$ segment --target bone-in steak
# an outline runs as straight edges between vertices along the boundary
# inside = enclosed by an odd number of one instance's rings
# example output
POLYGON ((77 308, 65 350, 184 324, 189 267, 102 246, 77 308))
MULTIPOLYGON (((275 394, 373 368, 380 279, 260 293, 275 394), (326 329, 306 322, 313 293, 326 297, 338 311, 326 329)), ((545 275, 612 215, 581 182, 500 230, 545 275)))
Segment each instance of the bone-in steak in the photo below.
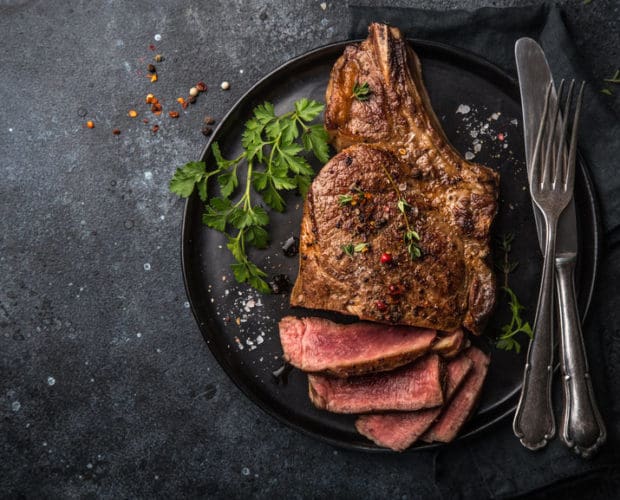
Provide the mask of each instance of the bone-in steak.
POLYGON ((431 107, 421 76, 420 63, 398 29, 380 24, 371 24, 368 39, 360 44, 348 46, 333 68, 327 92, 326 126, 337 149, 344 148, 325 165, 313 182, 305 202, 300 241, 300 269, 291 297, 291 304, 352 314, 362 319, 451 331, 463 326, 475 333, 481 332, 494 304, 496 292, 494 276, 489 265, 489 229, 497 207, 498 176, 488 168, 464 160, 448 142, 431 107), (368 87, 368 93, 359 92, 365 83, 368 87))
POLYGON ((445 379, 445 372, 443 363, 438 355, 432 354, 400 369, 389 372, 346 378, 335 378, 319 375, 308 375, 310 398, 316 407, 337 413, 360 413, 391 410, 408 411, 436 407, 444 403, 443 390, 445 379))

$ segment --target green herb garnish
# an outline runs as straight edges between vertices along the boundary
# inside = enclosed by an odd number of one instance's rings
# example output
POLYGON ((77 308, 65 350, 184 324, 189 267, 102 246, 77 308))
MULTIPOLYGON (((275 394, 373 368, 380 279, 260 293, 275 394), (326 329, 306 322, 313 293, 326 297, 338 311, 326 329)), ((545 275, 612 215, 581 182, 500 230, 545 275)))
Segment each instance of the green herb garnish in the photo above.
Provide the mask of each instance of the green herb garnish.
POLYGON ((418 233, 414 230, 406 230, 404 237, 404 242, 406 246, 411 259, 417 259, 421 257, 421 250, 418 244, 420 240, 418 233))
POLYGON ((353 201, 354 197, 353 195, 339 195, 338 200, 339 206, 344 206, 349 204, 353 201))
POLYGON ((357 81, 353 88, 353 94, 356 99, 360 101, 365 101, 369 99, 372 93, 372 91, 369 86, 367 82, 360 85, 357 81))
POLYGON ((338 196, 338 202, 341 207, 349 205, 355 205, 359 203, 363 203, 366 199, 371 197, 371 195, 358 188, 354 188, 355 192, 354 194, 347 194, 338 196))
POLYGON ((214 142, 211 148, 217 167, 208 170, 205 162, 191 162, 177 169, 169 184, 170 191, 186 198, 196 190, 200 198, 206 205, 202 220, 204 224, 225 234, 228 238, 227 247, 231 252, 236 262, 230 265, 236 279, 240 283, 246 282, 263 293, 270 293, 270 287, 264 279, 268 275, 248 259, 247 251, 249 247, 264 248, 268 245, 269 239, 266 227, 269 222, 269 215, 261 205, 253 202, 254 191, 260 194, 265 204, 281 213, 286 206, 280 191, 297 189, 304 197, 315 172, 302 154, 304 150, 313 152, 314 156, 323 163, 328 162, 328 136, 322 124, 309 124, 325 109, 321 103, 304 98, 295 102, 294 111, 277 116, 273 104, 267 102, 254 108, 252 118, 246 122, 242 138, 243 153, 233 159, 226 159, 222 156, 218 143, 214 142), (239 185, 238 168, 244 162, 247 166, 242 196, 236 201, 231 198, 239 185), (208 182, 211 177, 217 177, 220 197, 211 197, 208 192, 208 182))
POLYGON ((397 205, 398 210, 402 213, 405 221, 406 228, 403 234, 403 240, 412 261, 423 256, 419 245, 420 237, 418 233, 411 228, 408 212, 413 208, 402 196, 401 192, 387 169, 384 165, 381 165, 385 174, 394 190, 398 198, 397 205))
POLYGON ((510 350, 514 349, 517 353, 520 353, 521 347, 520 343, 514 338, 517 333, 522 332, 529 336, 530 340, 533 336, 532 329, 528 322, 522 322, 521 313, 525 308, 519 302, 514 292, 508 287, 501 287, 509 298, 509 306, 512 317, 510 322, 502 327, 502 333, 498 338, 496 344, 497 349, 510 350))
POLYGON ((341 246, 342 251, 349 256, 353 257, 355 253, 365 253, 369 248, 369 244, 364 242, 355 244, 351 243, 341 246))
MULTIPOLYGON (((604 82, 615 84, 620 84, 620 70, 616 70, 616 71, 612 77, 610 78, 603 79, 604 82)), ((613 91, 609 88, 604 88, 600 90, 600 92, 606 95, 611 96, 613 95, 613 91)))
POLYGON ((511 250, 511 246, 514 239, 514 234, 507 232, 500 241, 500 246, 503 253, 503 259, 496 266, 503 274, 503 285, 501 288, 506 294, 509 300, 508 304, 511 314, 511 320, 501 328, 501 335, 497 338, 496 347, 505 350, 514 350, 520 354, 521 347, 520 342, 514 337, 520 332, 525 333, 531 340, 533 333, 530 324, 522 319, 521 313, 525 308, 520 303, 516 295, 508 284, 508 275, 514 271, 518 266, 518 262, 510 262, 509 257, 511 250))

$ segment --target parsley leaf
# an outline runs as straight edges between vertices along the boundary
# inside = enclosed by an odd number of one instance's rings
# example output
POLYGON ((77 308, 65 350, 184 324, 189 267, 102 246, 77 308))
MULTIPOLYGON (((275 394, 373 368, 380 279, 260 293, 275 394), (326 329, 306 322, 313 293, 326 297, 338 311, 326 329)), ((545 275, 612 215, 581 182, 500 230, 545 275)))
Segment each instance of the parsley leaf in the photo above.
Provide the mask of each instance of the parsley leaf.
MULTIPOLYGON (((241 139, 243 151, 237 158, 229 159, 224 158, 216 141, 210 147, 217 167, 209 170, 204 162, 191 162, 176 170, 170 182, 170 191, 187 199, 195 190, 205 205, 202 222, 209 227, 226 234, 228 238, 227 247, 235 261, 231 266, 235 279, 241 283, 246 283, 264 293, 269 293, 270 289, 265 280, 266 273, 249 260, 247 252, 250 247, 265 248, 270 243, 267 229, 269 218, 268 212, 260 205, 252 202, 252 189, 261 195, 263 202, 272 209, 282 212, 285 208, 285 201, 280 191, 297 189, 305 197, 315 172, 303 153, 310 152, 320 161, 324 163, 329 159, 328 135, 322 124, 310 124, 323 111, 324 105, 318 102, 304 98, 295 102, 293 111, 277 116, 273 104, 266 102, 254 108, 252 116, 245 124, 241 139), (231 199, 241 186, 237 168, 243 163, 247 166, 241 196, 235 200, 231 199), (220 197, 209 197, 209 178, 216 176, 220 197)), ((351 252, 364 252, 367 247, 366 243, 352 246, 351 252)))
POLYGON ((278 211, 284 211, 285 201, 279 191, 297 189, 305 196, 315 172, 301 152, 310 150, 320 162, 328 162, 328 136, 322 124, 310 124, 322 111, 324 106, 316 101, 301 99, 294 104, 294 111, 277 116, 273 104, 266 102, 254 108, 252 117, 245 124, 241 140, 243 151, 237 158, 229 159, 224 158, 217 143, 213 143, 211 149, 217 168, 208 171, 205 162, 190 162, 176 171, 170 183, 170 190, 182 197, 189 197, 195 189, 203 202, 208 202, 208 179, 216 175, 221 197, 210 198, 202 218, 205 225, 228 235, 227 247, 235 260, 231 267, 237 281, 247 283, 263 292, 269 292, 269 288, 264 279, 267 275, 248 259, 247 251, 248 247, 265 248, 269 242, 268 231, 269 215, 263 207, 252 203, 252 188, 261 195, 265 204, 278 211), (231 198, 239 187, 238 167, 243 161, 248 166, 242 196, 234 202, 231 198), (301 127, 301 144, 297 142, 300 136, 301 127))
MULTIPOLYGON (((206 164, 203 162, 190 162, 180 168, 177 168, 169 184, 170 191, 184 198, 189 197, 194 190, 197 184, 200 184, 206 176, 206 164)), ((201 199, 206 200, 206 194, 203 198, 201 195, 201 199)))

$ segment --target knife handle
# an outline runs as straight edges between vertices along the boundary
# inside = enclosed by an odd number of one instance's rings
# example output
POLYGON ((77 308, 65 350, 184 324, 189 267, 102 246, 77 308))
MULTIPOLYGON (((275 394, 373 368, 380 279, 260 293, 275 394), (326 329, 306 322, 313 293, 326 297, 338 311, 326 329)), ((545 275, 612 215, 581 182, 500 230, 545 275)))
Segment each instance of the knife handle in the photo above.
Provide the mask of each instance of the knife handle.
POLYGON ((546 234, 545 257, 533 331, 533 338, 530 340, 524 374, 522 391, 513 422, 513 431, 527 449, 535 450, 544 447, 555 435, 556 430, 551 398, 551 387, 553 364, 554 292, 554 280, 555 274, 554 265, 555 243, 557 224, 557 218, 550 220, 546 220, 546 234))
POLYGON ((566 256, 559 254, 555 260, 561 329, 560 348, 564 395, 563 415, 560 430, 560 439, 570 448, 583 457, 590 457, 606 440, 606 429, 597 406, 590 376, 578 311, 574 286, 574 272, 576 257, 573 253, 566 256))

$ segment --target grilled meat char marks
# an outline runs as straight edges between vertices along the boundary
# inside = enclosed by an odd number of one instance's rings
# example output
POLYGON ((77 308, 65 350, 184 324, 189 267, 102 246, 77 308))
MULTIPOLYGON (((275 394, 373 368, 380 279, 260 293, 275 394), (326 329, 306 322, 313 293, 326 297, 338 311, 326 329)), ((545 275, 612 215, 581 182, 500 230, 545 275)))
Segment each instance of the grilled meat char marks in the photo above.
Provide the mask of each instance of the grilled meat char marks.
POLYGON ((337 149, 345 148, 325 165, 312 184, 304 207, 300 243, 300 270, 291 298, 291 304, 352 314, 364 319, 450 331, 463 326, 475 333, 481 332, 495 302, 495 279, 487 262, 489 255, 489 229, 497 208, 498 176, 486 167, 467 162, 449 145, 435 116, 421 79, 419 61, 398 30, 373 23, 368 39, 360 44, 348 47, 333 68, 327 92, 326 126, 337 149), (409 203, 408 218, 412 229, 420 235, 421 258, 412 260, 403 241, 407 221, 397 208, 399 197, 409 203), (352 93, 356 83, 368 83, 371 93, 367 100, 358 100, 352 93), (346 245, 366 243, 367 249, 349 255, 342 250, 346 245), (384 251, 394 256, 391 265, 380 264, 379 257, 384 251), (354 196, 359 203, 340 204, 342 195, 354 196), (401 292, 395 296, 388 291, 395 286, 401 292))

